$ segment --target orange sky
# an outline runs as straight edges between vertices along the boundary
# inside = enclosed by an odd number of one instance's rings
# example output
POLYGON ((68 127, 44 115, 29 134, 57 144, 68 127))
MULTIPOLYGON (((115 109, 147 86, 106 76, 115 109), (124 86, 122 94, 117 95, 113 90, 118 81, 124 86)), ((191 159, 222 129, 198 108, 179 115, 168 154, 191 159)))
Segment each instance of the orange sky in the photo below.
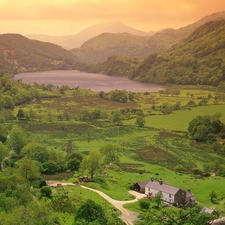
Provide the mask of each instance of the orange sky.
POLYGON ((33 33, 38 34, 61 35, 75 34, 89 26, 103 22, 114 21, 123 23, 134 28, 146 31, 153 31, 168 27, 178 28, 194 22, 202 18, 215 12, 225 11, 225 0, 0 0, 0 33, 19 33, 24 35, 33 33))

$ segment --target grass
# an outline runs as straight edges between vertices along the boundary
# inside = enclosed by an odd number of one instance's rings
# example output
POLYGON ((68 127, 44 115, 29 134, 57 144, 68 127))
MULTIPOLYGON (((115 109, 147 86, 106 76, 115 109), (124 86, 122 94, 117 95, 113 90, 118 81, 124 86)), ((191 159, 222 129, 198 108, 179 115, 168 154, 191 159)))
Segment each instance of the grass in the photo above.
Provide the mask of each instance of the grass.
MULTIPOLYGON (((159 129, 183 131, 187 131, 188 126, 189 122, 193 119, 198 115, 213 115, 217 113, 222 113, 221 122, 225 123, 225 104, 222 105, 211 105, 191 108, 191 110, 183 110, 175 111, 171 114, 167 115, 156 115, 146 116, 145 119, 146 123, 145 124, 146 127, 151 127, 159 129)), ((129 125, 129 124, 134 125, 136 120, 137 119, 132 119, 124 122, 124 124, 129 125)))
MULTIPOLYGON (((222 113, 221 121, 225 124, 225 104, 216 105, 212 105, 213 100, 209 101, 208 106, 194 107, 189 110, 183 110, 175 111, 169 115, 160 115, 160 112, 153 112, 151 108, 153 103, 158 106, 165 102, 173 104, 180 100, 183 107, 191 99, 190 94, 193 94, 196 102, 200 101, 199 97, 207 97, 209 92, 213 95, 215 93, 205 90, 193 90, 181 90, 179 96, 167 96, 156 93, 152 93, 148 95, 137 93, 135 96, 136 101, 123 104, 99 98, 92 93, 85 92, 85 96, 78 95, 74 96, 68 91, 65 96, 58 98, 46 98, 23 107, 24 111, 34 110, 36 115, 35 120, 31 122, 31 135, 33 139, 44 145, 49 149, 57 149, 62 151, 66 151, 68 141, 72 140, 75 147, 84 155, 92 150, 99 149, 109 143, 118 145, 122 150, 120 157, 120 167, 108 168, 104 170, 105 174, 99 173, 94 182, 84 184, 90 187, 100 190, 112 197, 118 200, 133 199, 127 192, 132 185, 137 182, 147 180, 152 176, 156 179, 162 178, 165 183, 185 189, 191 188, 199 203, 209 207, 221 208, 221 204, 217 205, 210 201, 209 194, 213 190, 218 192, 220 204, 224 201, 225 192, 223 187, 224 185, 224 178, 212 177, 201 179, 190 174, 193 168, 198 168, 202 169, 204 164, 208 164, 218 160, 221 164, 225 164, 225 158, 218 155, 210 150, 209 146, 197 145, 192 145, 186 134, 189 122, 198 115, 212 115, 216 113, 222 113), (135 115, 132 114, 132 119, 123 120, 121 126, 115 126, 106 121, 101 120, 85 122, 78 121, 80 112, 84 109, 93 110, 98 109, 102 111, 106 111, 110 114, 114 110, 128 109, 142 109, 145 115, 146 122, 145 127, 141 128, 135 125, 135 115), (68 111, 71 115, 71 120, 58 121, 57 116, 65 111, 68 111), (173 171, 177 165, 182 165, 188 174, 180 174, 173 171), (53 116, 51 121, 47 118, 50 110, 53 116), (158 115, 149 115, 154 113, 158 115)), ((105 201, 95 193, 76 187, 66 187, 66 189, 73 200, 79 204, 89 198, 101 203, 105 201)), ((77 179, 78 173, 71 178, 72 182, 77 179)), ((138 203, 134 203, 133 208, 138 211, 138 203)), ((27 121, 23 121, 23 126, 27 126, 27 121)), ((16 115, 17 109, 14 110, 16 115)))

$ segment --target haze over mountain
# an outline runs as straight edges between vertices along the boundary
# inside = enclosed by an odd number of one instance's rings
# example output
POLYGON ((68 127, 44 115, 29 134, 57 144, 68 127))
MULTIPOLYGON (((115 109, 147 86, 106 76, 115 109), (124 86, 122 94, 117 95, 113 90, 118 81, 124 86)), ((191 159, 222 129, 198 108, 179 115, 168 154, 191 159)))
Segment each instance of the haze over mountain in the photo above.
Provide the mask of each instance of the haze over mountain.
POLYGON ((159 53, 164 51, 168 49, 175 44, 176 44, 188 37, 195 29, 209 21, 214 21, 216 20, 225 19, 225 11, 223 12, 215 13, 211 15, 205 17, 198 21, 194 23, 176 30, 177 29, 168 29, 162 30, 151 36, 139 36, 127 34, 108 34, 101 34, 87 41, 79 48, 71 50, 83 62, 91 64, 105 61, 109 57, 113 55, 121 55, 129 57, 145 57, 150 54, 155 53, 159 53))
POLYGON ((218 86, 224 87, 223 83, 225 71, 224 52, 225 28, 224 20, 218 20, 225 17, 225 12, 210 15, 195 23, 177 30, 169 29, 161 31, 151 37, 147 36, 138 36, 125 33, 114 34, 110 33, 104 33, 87 41, 79 48, 69 51, 57 45, 29 39, 17 34, 8 34, 0 35, 0 72, 3 73, 9 72, 14 73, 18 72, 35 71, 58 69, 79 69, 85 71, 103 73, 113 75, 127 76, 131 78, 146 82, 186 84, 198 84, 218 86), (79 61, 93 63, 94 60, 98 62, 106 61, 87 67, 79 61))
POLYGON ((75 35, 57 36, 53 36, 42 34, 30 34, 26 35, 26 37, 46 42, 50 42, 61 46, 66 49, 69 49, 78 48, 86 41, 90 39, 103 33, 123 33, 125 32, 133 35, 142 36, 150 36, 157 32, 152 31, 148 32, 149 33, 139 30, 135 29, 124 24, 119 22, 105 22, 88 27, 77 34, 75 35))
POLYGON ((199 27, 185 39, 179 43, 173 46, 168 50, 159 54, 154 53, 142 60, 133 59, 129 57, 113 56, 108 58, 106 62, 96 64, 91 66, 90 72, 102 73, 109 75, 127 76, 131 79, 147 82, 162 84, 206 85, 217 87, 221 90, 225 90, 225 61, 224 57, 225 53, 225 18, 224 20, 210 21, 199 27))

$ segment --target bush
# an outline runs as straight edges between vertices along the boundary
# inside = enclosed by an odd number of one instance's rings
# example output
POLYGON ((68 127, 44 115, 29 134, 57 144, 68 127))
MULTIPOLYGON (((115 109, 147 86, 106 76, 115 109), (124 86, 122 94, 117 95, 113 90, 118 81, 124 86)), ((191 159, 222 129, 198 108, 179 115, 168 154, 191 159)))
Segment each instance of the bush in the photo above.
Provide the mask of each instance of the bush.
POLYGON ((41 193, 43 198, 44 197, 51 198, 52 192, 51 188, 47 186, 45 186, 41 188, 41 193))
POLYGON ((150 200, 147 198, 144 198, 140 199, 138 203, 139 203, 140 208, 143 210, 148 210, 150 206, 150 200))

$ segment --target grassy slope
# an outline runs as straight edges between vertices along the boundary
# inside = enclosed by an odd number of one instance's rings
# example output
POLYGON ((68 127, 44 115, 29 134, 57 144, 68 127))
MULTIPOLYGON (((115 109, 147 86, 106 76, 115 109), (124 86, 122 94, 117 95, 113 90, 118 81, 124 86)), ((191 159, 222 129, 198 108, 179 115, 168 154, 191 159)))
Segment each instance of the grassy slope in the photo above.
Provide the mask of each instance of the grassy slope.
MULTIPOLYGON (((68 140, 73 140, 73 144, 78 147, 78 151, 86 154, 93 149, 98 149, 108 143, 116 144, 120 146, 123 150, 120 158, 122 170, 117 168, 107 169, 108 178, 99 173, 95 183, 87 184, 93 187, 101 190, 114 198, 122 200, 132 198, 126 193, 130 186, 136 182, 146 180, 153 176, 158 179, 161 178, 169 184, 186 189, 191 188, 196 197, 198 202, 207 206, 216 207, 210 200, 209 195, 210 191, 215 190, 221 198, 225 195, 222 186, 224 182, 222 178, 214 177, 205 178, 204 180, 198 179, 191 175, 181 175, 165 168, 172 168, 177 165, 181 165, 192 168, 197 167, 202 168, 203 164, 218 160, 225 164, 224 159, 209 150, 191 146, 190 141, 183 136, 174 136, 169 133, 172 130, 186 131, 189 121, 198 115, 211 114, 224 111, 225 105, 211 105, 207 106, 197 107, 189 111, 177 111, 170 115, 146 116, 146 128, 139 128, 134 126, 134 119, 122 122, 125 126, 106 126, 100 127, 89 124, 81 123, 77 121, 57 121, 55 118, 53 122, 43 121, 34 121, 32 129, 33 133, 33 138, 40 142, 45 144, 48 148, 56 148, 60 150, 66 150, 68 140), (163 129, 168 130, 168 134, 162 132, 163 129), (62 131, 62 125, 66 128, 62 131), (88 132, 89 134, 89 143, 88 140, 88 132), (123 182, 119 182, 122 178, 123 182)), ((30 107, 36 110, 36 116, 42 115, 40 118, 46 115, 49 109, 57 115, 59 110, 72 108, 76 115, 84 105, 88 105, 90 110, 97 108, 109 111, 128 107, 133 108, 142 107, 145 113, 147 113, 152 104, 146 104, 153 98, 157 99, 158 105, 166 101, 174 103, 179 99, 184 106, 190 98, 187 94, 187 91, 181 91, 181 96, 162 96, 158 93, 152 93, 146 96, 142 94, 136 96, 139 102, 123 104, 99 99, 94 96, 89 96, 85 97, 86 101, 84 102, 81 97, 70 97, 67 100, 58 98, 54 99, 44 99, 40 102, 34 102, 23 109, 28 110, 30 107)), ((204 91, 188 90, 189 93, 193 93, 196 101, 198 96, 207 96, 210 91, 204 91)), ((71 181, 76 180, 79 173, 76 173, 71 181)), ((224 113, 221 121, 225 121, 224 113)))

